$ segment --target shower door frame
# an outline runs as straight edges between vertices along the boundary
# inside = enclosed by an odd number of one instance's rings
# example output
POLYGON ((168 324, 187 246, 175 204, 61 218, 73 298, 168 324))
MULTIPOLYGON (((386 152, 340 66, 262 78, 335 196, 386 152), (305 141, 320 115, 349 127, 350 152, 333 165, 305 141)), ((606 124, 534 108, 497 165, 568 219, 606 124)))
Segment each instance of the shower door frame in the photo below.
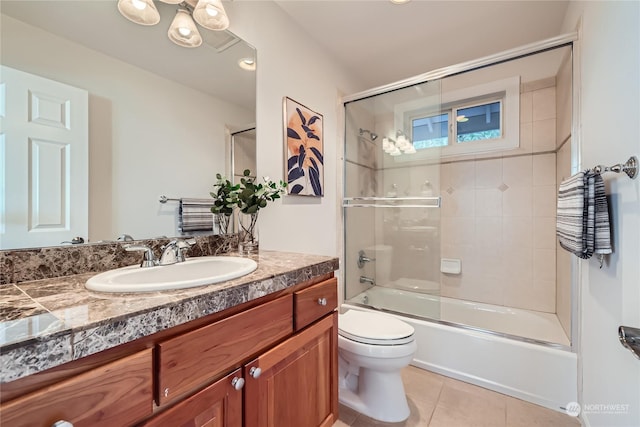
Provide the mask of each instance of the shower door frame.
MULTIPOLYGON (((579 43, 579 34, 580 24, 577 31, 567 33, 473 60, 437 69, 409 78, 353 94, 342 97, 340 102, 343 107, 339 119, 339 124, 342 134, 341 141, 343 145, 339 151, 343 169, 342 173, 338 179, 338 195, 340 202, 337 206, 340 226, 338 230, 338 237, 340 257, 343 265, 346 258, 345 249, 346 236, 344 199, 346 168, 346 134, 345 130, 346 116, 346 105, 352 102, 359 101, 386 93, 450 76, 479 69, 565 46, 572 47, 572 76, 571 173, 576 173, 580 168, 581 163, 580 148, 581 144, 580 125, 580 102, 579 98, 580 77, 579 60, 580 56, 579 43)), ((580 299, 581 263, 579 259, 572 257, 571 262, 571 325, 570 348, 573 353, 577 353, 580 346, 580 327, 579 323, 580 299)), ((339 279, 342 287, 339 297, 340 306, 343 302, 346 288, 345 277, 346 270, 342 269, 339 279)))

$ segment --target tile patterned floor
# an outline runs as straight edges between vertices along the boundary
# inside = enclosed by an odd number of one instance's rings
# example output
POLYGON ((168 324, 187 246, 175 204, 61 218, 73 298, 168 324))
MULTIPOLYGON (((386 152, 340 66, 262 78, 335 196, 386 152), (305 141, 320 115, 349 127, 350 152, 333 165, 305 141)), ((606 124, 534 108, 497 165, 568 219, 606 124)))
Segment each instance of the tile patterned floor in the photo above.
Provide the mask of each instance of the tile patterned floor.
POLYGON ((420 369, 410 366, 403 371, 403 378, 411 412, 409 419, 401 423, 384 423, 373 420, 346 407, 340 405, 339 421, 332 427, 374 427, 378 426, 399 427, 571 427, 580 426, 580 422, 576 418, 508 396, 420 369))

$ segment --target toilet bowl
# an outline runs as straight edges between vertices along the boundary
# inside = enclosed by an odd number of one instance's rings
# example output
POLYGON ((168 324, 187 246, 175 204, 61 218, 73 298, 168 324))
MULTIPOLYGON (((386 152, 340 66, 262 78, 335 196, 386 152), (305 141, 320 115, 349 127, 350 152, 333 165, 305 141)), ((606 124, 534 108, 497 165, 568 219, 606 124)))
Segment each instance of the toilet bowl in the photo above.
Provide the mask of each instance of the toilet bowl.
POLYGON ((410 413, 401 376, 401 370, 411 362, 417 347, 414 337, 414 327, 389 315, 354 310, 339 315, 338 325, 339 381, 339 402, 371 418, 385 422, 400 422, 406 420, 410 413))

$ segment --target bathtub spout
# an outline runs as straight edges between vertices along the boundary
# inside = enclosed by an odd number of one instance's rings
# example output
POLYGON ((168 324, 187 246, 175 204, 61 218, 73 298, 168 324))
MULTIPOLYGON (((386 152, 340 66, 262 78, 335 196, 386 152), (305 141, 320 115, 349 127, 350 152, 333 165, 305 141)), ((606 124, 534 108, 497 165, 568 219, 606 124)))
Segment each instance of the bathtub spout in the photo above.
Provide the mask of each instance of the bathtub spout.
POLYGON ((375 286, 375 280, 371 278, 364 276, 360 276, 359 280, 361 284, 362 283, 367 283, 373 286, 375 286))

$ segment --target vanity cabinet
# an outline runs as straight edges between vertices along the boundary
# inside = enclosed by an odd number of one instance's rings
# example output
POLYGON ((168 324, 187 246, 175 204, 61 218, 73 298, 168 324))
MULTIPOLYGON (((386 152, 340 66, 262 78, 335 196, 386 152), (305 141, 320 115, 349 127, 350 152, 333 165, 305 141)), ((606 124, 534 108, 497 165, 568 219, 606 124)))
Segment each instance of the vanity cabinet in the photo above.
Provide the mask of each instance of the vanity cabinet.
POLYGON ((158 403, 162 405, 190 388, 242 363, 241 375, 236 371, 167 410, 146 424, 150 426, 174 425, 194 427, 212 426, 279 427, 331 427, 337 418, 337 281, 333 278, 297 291, 207 326, 171 339, 158 345, 158 403), (239 395, 240 382, 244 383, 244 402, 241 409, 231 404, 239 395), (256 358, 246 364, 247 356, 258 354, 256 358), (237 419, 245 420, 238 425, 237 419), (193 418, 197 413, 200 419, 193 418))
POLYGON ((70 363, 54 373, 48 373, 48 384, 29 380, 29 389, 0 406, 1 426, 50 426, 60 420, 68 421, 75 426, 106 426, 259 427, 330 427, 337 419, 338 404, 337 369, 337 280, 328 274, 296 285, 279 292, 194 321, 70 363), (50 379, 52 374, 59 375, 53 384, 50 379))

